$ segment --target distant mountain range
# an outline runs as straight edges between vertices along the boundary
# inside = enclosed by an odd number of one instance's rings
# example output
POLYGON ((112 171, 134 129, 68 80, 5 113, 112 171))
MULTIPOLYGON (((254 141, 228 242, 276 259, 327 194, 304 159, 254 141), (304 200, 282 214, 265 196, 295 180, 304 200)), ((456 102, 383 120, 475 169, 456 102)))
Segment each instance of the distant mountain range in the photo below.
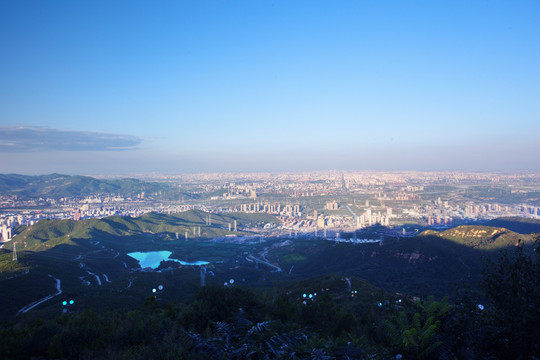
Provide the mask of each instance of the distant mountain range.
POLYGON ((148 182, 130 178, 115 180, 102 180, 87 176, 75 176, 55 174, 32 176, 13 174, 0 174, 0 195, 15 195, 22 199, 47 198, 58 199, 64 197, 82 197, 102 193, 110 193, 119 194, 125 196, 135 196, 143 191, 149 194, 161 191, 166 191, 172 189, 168 185, 160 183, 148 182))

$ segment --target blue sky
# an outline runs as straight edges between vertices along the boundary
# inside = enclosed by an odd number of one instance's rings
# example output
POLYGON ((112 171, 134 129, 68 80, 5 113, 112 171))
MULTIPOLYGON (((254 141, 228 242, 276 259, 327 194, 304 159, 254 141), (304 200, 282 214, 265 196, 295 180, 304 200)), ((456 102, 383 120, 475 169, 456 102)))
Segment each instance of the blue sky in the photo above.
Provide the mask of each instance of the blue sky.
POLYGON ((330 169, 435 170, 540 170, 540 21, 540 1, 157 1, 4 1, 0 4, 0 172, 96 174, 158 172, 318 170, 330 169))

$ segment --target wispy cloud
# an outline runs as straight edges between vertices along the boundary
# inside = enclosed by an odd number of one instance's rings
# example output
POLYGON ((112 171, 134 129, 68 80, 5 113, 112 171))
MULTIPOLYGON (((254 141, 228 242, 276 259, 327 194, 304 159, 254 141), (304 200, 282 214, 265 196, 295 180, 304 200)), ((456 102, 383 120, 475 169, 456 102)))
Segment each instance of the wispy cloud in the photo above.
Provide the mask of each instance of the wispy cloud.
POLYGON ((128 135, 80 131, 72 131, 55 129, 51 128, 21 125, 19 126, 0 126, 0 152, 25 152, 48 151, 120 151, 133 149, 141 143, 141 139, 135 136, 128 135))

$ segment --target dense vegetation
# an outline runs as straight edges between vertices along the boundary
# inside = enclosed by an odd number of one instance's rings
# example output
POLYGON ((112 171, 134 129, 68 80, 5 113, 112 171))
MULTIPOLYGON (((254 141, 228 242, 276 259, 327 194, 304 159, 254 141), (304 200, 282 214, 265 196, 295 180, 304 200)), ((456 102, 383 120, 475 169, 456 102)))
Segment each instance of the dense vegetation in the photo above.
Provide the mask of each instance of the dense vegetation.
MULTIPOLYGON (((212 224, 207 224, 206 219, 210 214, 197 210, 189 210, 181 213, 167 214, 151 212, 135 218, 115 216, 98 219, 94 218, 77 221, 67 219, 61 220, 43 220, 30 227, 25 228, 13 239, 19 243, 19 250, 23 250, 20 243, 24 244, 24 249, 38 251, 53 247, 62 244, 71 244, 78 239, 116 238, 150 233, 158 233, 163 237, 170 239, 176 238, 177 232, 182 239, 187 231, 190 238, 195 237, 199 239, 209 239, 232 234, 247 234, 243 232, 228 231, 229 224, 236 222, 241 228, 268 223, 278 224, 279 220, 274 216, 266 214, 227 213, 211 215, 212 224), (197 230, 200 226, 201 232, 194 235, 193 230, 197 230)), ((14 243, 7 243, 5 249, 11 249, 14 243)))
POLYGON ((277 294, 268 291, 259 293, 236 287, 202 287, 191 302, 185 305, 171 302, 165 304, 151 296, 137 311, 116 310, 100 313, 90 310, 69 312, 51 320, 36 319, 2 326, 0 351, 6 359, 30 358, 135 359, 267 359, 388 359, 400 354, 406 359, 510 359, 533 359, 540 355, 539 339, 540 303, 540 263, 537 245, 533 252, 520 247, 513 252, 502 253, 496 262, 486 268, 484 279, 486 303, 478 304, 462 294, 449 301, 447 297, 437 302, 431 298, 420 301, 383 292, 358 279, 327 276, 303 281, 283 289, 277 294))
POLYGON ((33 319, 2 325, 0 351, 5 359, 31 358, 132 359, 205 359, 209 358, 236 359, 388 359, 400 354, 406 359, 510 359, 533 359, 540 355, 540 347, 536 340, 540 337, 540 260, 537 242, 533 250, 520 246, 513 251, 502 252, 496 261, 485 268, 483 287, 486 302, 480 305, 462 292, 449 301, 447 297, 437 302, 431 298, 420 301, 397 294, 391 295, 355 278, 350 279, 337 276, 327 276, 298 282, 286 288, 255 292, 237 287, 202 287, 191 302, 184 304, 173 302, 163 303, 159 296, 148 298, 140 308, 130 311, 118 309, 101 313, 91 310, 71 311, 54 319, 33 319))
MULTIPOLYGON (((192 211, 174 215, 148 214, 138 218, 115 217, 82 221, 45 221, 23 230, 18 236, 19 262, 12 262, 10 249, 0 251, 2 275, 9 277, 0 281, 0 291, 11 296, 3 305, 0 321, 0 352, 3 358, 104 359, 211 359, 391 359, 400 354, 405 359, 534 359, 539 358, 540 288, 539 234, 519 234, 500 227, 461 226, 441 232, 427 232, 415 238, 400 239, 384 238, 384 244, 352 244, 313 239, 267 239, 263 242, 217 242, 209 240, 175 240, 174 231, 199 225, 207 231, 222 230, 234 218, 245 226, 272 220, 246 214, 222 214, 213 218, 211 227, 205 223, 207 213, 192 211), (181 267, 160 272, 136 270, 137 262, 125 255, 128 250, 170 249, 180 259, 209 259, 215 263, 208 265, 207 287, 200 287, 199 268, 181 267), (63 293, 25 313, 19 312, 23 306, 52 293, 54 278, 61 279, 63 293), (284 268, 283 272, 247 261, 253 255, 284 268), (156 284, 163 284, 165 289, 148 298, 156 284), (75 299, 75 305, 61 307, 62 300, 75 299), (223 283, 233 278, 238 280, 233 285, 223 283), (100 276, 103 283, 98 285, 94 277, 100 276)), ((159 269, 166 269, 170 264, 163 262, 159 269)))
POLYGON ((131 311, 117 310, 99 314, 89 309, 81 313, 65 314, 53 320, 37 320, 3 329, 1 350, 5 358, 24 358, 45 356, 51 358, 169 359, 184 358, 204 359, 213 358, 239 359, 286 358, 305 358, 328 359, 334 356, 356 358, 388 358, 399 352, 406 354, 432 354, 439 346, 439 328, 441 320, 445 319, 450 308, 446 300, 439 302, 413 303, 406 299, 400 300, 353 279, 353 289, 358 284, 362 289, 356 299, 342 279, 330 276, 309 281, 310 287, 320 291, 313 299, 304 300, 302 291, 287 289, 273 299, 267 293, 259 294, 238 288, 205 287, 200 289, 192 302, 185 306, 172 303, 163 304, 151 297, 141 308, 131 311))

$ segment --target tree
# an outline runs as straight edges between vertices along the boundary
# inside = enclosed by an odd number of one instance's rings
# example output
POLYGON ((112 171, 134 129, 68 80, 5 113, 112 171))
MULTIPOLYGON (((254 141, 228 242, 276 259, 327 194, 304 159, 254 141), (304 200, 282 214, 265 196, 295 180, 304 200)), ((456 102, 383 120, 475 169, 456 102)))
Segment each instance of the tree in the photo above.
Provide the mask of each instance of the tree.
POLYGON ((528 359, 533 356, 539 357, 540 353, 538 342, 540 338, 540 271, 540 242, 538 238, 532 248, 519 244, 512 254, 507 251, 503 251, 495 262, 488 262, 488 266, 484 271, 483 288, 490 302, 487 312, 487 322, 491 335, 485 341, 485 346, 501 358, 528 359))
POLYGON ((399 321, 402 332, 401 335, 401 342, 407 351, 409 351, 418 359, 422 359, 426 358, 430 355, 444 343, 436 338, 442 320, 451 308, 446 297, 440 302, 434 301, 433 297, 429 297, 425 304, 420 304, 420 311, 416 312, 411 319, 405 312, 401 312, 399 316, 399 321))

